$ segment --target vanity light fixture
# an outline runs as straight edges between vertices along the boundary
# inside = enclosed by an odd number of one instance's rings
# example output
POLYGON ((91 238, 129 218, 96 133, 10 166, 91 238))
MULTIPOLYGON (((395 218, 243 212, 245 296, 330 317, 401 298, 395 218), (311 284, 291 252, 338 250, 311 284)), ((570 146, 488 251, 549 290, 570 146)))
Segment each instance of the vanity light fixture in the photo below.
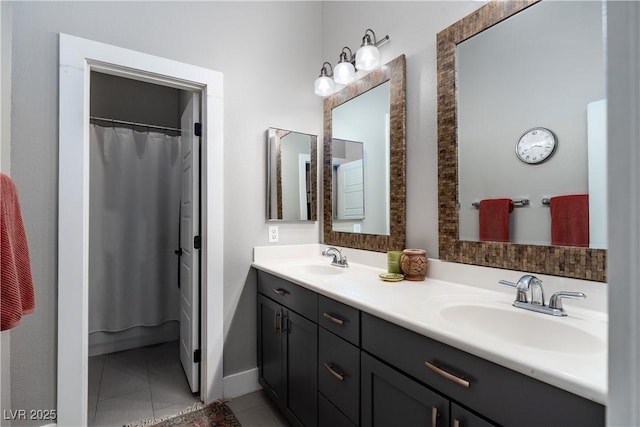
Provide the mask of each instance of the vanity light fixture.
POLYGON ((355 68, 353 62, 354 61, 352 52, 349 47, 344 46, 340 54, 339 62, 334 69, 334 81, 337 83, 346 85, 354 81, 355 81, 355 68), (348 58, 346 50, 348 52, 348 58))
POLYGON ((320 76, 315 80, 314 89, 315 94, 325 97, 334 93, 335 83, 342 85, 347 85, 356 80, 356 71, 372 71, 380 66, 380 55, 378 46, 390 40, 389 34, 378 41, 373 30, 367 29, 362 39, 362 44, 354 56, 350 48, 346 46, 342 48, 339 57, 339 61, 331 70, 331 63, 324 62, 320 72, 320 76))
POLYGON ((374 31, 370 29, 367 29, 362 39, 362 44, 356 53, 355 67, 359 70, 366 71, 370 71, 376 69, 380 64, 380 54, 377 46, 389 40, 389 36, 387 35, 379 41, 376 38, 374 31))
POLYGON ((333 93, 334 89, 334 82, 332 78, 333 76, 333 70, 331 64, 328 62, 324 62, 320 72, 320 76, 316 80, 314 86, 314 90, 316 95, 323 96, 327 96, 333 93), (329 67, 329 71, 327 71, 327 66, 329 67))

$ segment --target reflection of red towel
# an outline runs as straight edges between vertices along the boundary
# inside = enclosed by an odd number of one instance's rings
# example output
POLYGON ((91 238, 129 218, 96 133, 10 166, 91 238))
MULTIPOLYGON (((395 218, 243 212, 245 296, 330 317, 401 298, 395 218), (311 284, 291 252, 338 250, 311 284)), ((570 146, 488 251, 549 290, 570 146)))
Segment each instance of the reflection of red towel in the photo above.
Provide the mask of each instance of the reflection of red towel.
POLYGON ((480 241, 509 242, 509 215, 513 210, 513 204, 511 199, 489 199, 487 200, 481 200, 479 206, 479 235, 480 241))
POLYGON ((34 312, 34 295, 29 256, 29 252, 18 198, 14 183, 7 175, 0 174, 0 269, 0 330, 10 329, 18 325, 23 315, 34 312))
POLYGON ((554 197, 550 199, 551 227, 551 245, 589 247, 589 203, 588 194, 580 194, 578 195, 571 195, 554 197))

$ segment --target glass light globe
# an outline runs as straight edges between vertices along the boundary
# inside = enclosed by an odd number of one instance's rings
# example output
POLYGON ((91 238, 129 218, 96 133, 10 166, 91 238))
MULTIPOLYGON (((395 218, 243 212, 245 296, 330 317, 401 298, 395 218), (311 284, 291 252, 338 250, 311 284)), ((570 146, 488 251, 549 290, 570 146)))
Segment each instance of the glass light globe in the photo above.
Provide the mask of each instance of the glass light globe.
POLYGON ((354 81, 355 81, 355 69, 353 65, 349 62, 340 62, 335 66, 334 71, 334 81, 337 83, 346 85, 354 81))
POLYGON ((323 96, 327 96, 333 93, 334 89, 334 81, 329 77, 325 75, 319 77, 315 80, 314 89, 316 95, 323 96))
POLYGON ((358 50, 356 54, 356 66, 358 70, 366 71, 370 71, 378 67, 380 63, 380 54, 378 49, 374 45, 368 44, 366 45, 362 45, 358 50))

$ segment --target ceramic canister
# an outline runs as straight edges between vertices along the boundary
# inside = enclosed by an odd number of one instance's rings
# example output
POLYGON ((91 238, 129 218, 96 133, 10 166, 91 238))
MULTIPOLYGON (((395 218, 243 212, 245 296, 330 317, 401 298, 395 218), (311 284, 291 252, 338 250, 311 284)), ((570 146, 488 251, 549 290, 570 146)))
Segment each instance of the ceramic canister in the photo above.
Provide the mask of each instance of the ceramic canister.
POLYGON ((421 281, 425 280, 428 265, 428 261, 425 250, 419 249, 405 249, 402 254, 401 261, 401 267, 406 280, 421 281))

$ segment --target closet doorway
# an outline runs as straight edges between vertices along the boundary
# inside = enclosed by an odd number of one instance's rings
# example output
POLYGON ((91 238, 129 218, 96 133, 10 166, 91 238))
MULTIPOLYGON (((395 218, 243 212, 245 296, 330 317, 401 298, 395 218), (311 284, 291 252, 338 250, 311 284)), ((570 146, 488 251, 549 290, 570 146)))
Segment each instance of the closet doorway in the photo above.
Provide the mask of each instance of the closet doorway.
POLYGON ((186 407, 198 401, 199 383, 199 322, 200 274, 199 269, 200 189, 200 105, 198 93, 111 75, 93 71, 90 77, 90 122, 89 309, 89 378, 88 425, 131 421, 118 418, 125 411, 143 418, 156 417, 168 407, 186 407))
POLYGON ((176 340, 180 341, 180 357, 192 392, 199 390, 197 353, 199 349, 199 254, 194 235, 199 239, 200 136, 194 129, 200 125, 198 93, 91 71, 90 88, 90 176, 89 357, 176 340))
POLYGON ((223 396, 222 366, 223 342, 222 277, 223 219, 221 202, 223 198, 222 125, 222 74, 215 71, 151 55, 60 33, 59 104, 60 135, 59 143, 58 288, 58 325, 57 404, 59 425, 87 425, 89 332, 90 200, 90 116, 90 76, 93 71, 174 88, 199 94, 202 122, 201 231, 200 268, 202 287, 199 315, 201 319, 200 347, 201 351, 200 374, 200 397, 206 404, 223 396))

